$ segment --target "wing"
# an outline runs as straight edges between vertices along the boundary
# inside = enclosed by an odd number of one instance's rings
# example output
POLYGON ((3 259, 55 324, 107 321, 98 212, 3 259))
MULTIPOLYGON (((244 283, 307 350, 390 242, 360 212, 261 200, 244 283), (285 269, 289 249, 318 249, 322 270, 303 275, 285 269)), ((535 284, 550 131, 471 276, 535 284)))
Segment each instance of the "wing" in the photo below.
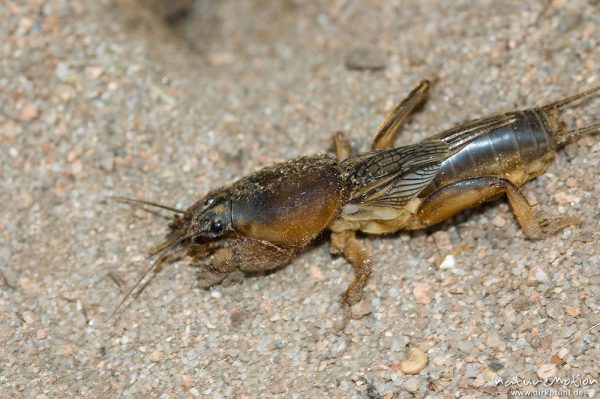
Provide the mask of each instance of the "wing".
POLYGON ((421 192, 433 179, 439 170, 442 162, 448 157, 449 151, 448 144, 438 139, 428 139, 417 144, 380 151, 376 151, 348 159, 342 163, 348 173, 351 183, 349 203, 356 204, 364 204, 384 206, 401 207, 421 192))

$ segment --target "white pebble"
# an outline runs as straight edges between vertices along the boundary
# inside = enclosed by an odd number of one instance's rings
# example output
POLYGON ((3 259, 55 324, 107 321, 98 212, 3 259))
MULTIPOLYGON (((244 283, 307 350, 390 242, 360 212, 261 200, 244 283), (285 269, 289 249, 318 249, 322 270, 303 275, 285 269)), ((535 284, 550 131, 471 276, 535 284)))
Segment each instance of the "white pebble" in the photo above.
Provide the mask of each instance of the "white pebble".
POLYGON ((567 348, 563 348, 558 352, 558 356, 562 359, 565 359, 569 353, 569 350, 567 348))
POLYGON ((447 255, 442 262, 439 267, 439 268, 444 270, 449 269, 454 267, 455 265, 456 264, 454 255, 447 255))
POLYGON ((537 280, 542 283, 547 283, 549 280, 547 275, 543 269, 539 268, 538 268, 535 275, 537 280))

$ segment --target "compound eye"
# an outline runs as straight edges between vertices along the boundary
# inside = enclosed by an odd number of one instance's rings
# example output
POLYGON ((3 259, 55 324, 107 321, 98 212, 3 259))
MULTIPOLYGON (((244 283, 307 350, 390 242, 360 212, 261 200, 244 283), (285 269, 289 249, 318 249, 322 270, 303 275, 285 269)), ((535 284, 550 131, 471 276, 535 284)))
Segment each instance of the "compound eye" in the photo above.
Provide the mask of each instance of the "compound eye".
POLYGON ((211 222, 211 232, 217 234, 223 231, 224 226, 222 221, 218 219, 211 222))

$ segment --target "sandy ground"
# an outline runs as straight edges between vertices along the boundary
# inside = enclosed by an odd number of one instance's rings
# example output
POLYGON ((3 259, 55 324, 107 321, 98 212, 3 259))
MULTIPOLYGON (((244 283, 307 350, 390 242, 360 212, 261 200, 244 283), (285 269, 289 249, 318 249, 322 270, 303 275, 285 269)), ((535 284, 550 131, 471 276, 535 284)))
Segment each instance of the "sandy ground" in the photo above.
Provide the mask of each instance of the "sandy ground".
MULTIPOLYGON (((553 376, 598 379, 599 329, 585 331, 600 321, 600 216, 597 199, 600 195, 600 141, 590 136, 568 146, 546 174, 525 186, 524 191, 545 213, 580 216, 584 223, 540 242, 526 241, 504 200, 460 216, 427 231, 361 239, 372 250, 375 268, 360 306, 366 316, 351 322, 343 335, 333 328, 339 297, 353 275, 344 259, 329 256, 326 236, 277 273, 245 279, 242 284, 205 291, 196 287, 195 271, 181 262, 167 268, 122 315, 107 323, 105 319, 150 261, 145 251, 165 234, 167 219, 104 200, 106 195, 125 195, 185 207, 206 192, 270 163, 330 149, 330 133, 342 129, 362 152, 385 114, 423 77, 440 76, 425 107, 406 126, 397 144, 411 143, 464 120, 511 109, 541 104, 600 84, 600 7, 598 1, 351 1, 196 1, 188 18, 171 17, 171 26, 134 0, 10 0, 0 5, 0 164, 0 396, 35 398, 76 397, 308 397, 429 398, 506 396, 511 388, 496 383, 495 377, 513 381, 553 376), (411 347, 426 353, 428 365, 415 376, 402 373, 401 362, 411 347)), ((600 101, 594 101, 583 112, 565 115, 572 125, 599 120, 600 101)), ((592 382, 584 387, 554 385, 594 397, 600 384, 592 382)))

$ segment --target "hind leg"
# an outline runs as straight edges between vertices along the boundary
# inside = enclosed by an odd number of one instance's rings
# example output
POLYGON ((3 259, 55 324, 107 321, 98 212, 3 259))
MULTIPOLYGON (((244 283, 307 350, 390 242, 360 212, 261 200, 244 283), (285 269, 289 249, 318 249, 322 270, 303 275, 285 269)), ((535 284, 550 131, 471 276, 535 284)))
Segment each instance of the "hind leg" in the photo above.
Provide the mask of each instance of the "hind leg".
POLYGON ((536 213, 518 187, 508 180, 500 177, 481 177, 462 180, 441 188, 425 198, 418 211, 412 228, 422 228, 436 224, 453 216, 461 211, 477 206, 483 203, 506 195, 513 210, 514 214, 527 238, 535 240, 554 234, 570 225, 578 224, 579 220, 569 217, 557 219, 547 219, 536 213))
MULTIPOLYGON (((422 80, 411 92, 408 96, 389 113, 379 127, 377 132, 372 140, 371 149, 376 150, 391 148, 394 140, 400 128, 407 116, 425 101, 432 83, 428 80, 422 80)), ((352 156, 351 145, 342 132, 335 132, 332 136, 335 152, 338 160, 341 161, 352 156)))

